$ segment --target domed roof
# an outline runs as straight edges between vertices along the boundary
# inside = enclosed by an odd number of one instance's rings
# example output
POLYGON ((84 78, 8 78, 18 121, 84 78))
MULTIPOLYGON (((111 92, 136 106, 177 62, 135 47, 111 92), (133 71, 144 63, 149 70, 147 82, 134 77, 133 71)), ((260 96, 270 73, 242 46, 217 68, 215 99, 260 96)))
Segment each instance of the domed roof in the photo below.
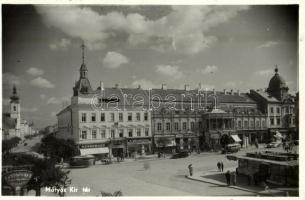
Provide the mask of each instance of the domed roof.
POLYGON ((282 88, 286 88, 287 86, 284 79, 278 74, 278 69, 277 66, 275 69, 275 73, 273 77, 271 78, 269 82, 268 91, 273 91, 278 90, 282 88))

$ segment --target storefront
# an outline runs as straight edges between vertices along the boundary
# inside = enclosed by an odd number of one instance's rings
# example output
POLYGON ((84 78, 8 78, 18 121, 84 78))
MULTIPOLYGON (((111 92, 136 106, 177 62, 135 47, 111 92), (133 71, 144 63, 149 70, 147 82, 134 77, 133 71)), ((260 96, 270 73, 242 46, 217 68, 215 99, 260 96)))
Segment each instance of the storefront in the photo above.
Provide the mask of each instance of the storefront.
POLYGON ((155 135, 154 138, 154 144, 155 150, 159 152, 160 151, 168 153, 175 153, 176 151, 176 146, 175 135, 155 135))
POLYGON ((82 156, 93 155, 96 157, 100 158, 109 157, 109 153, 110 153, 108 146, 108 143, 93 143, 89 144, 79 144, 80 155, 82 156))
POLYGON ((127 153, 130 158, 132 155, 132 154, 136 153, 140 155, 150 154, 152 150, 151 146, 152 144, 152 139, 150 138, 136 138, 132 139, 128 139, 127 142, 127 153))
POLYGON ((110 153, 112 156, 113 157, 125 157, 127 156, 126 147, 127 147, 126 143, 126 139, 124 138, 112 138, 110 142, 110 147, 109 145, 110 153))

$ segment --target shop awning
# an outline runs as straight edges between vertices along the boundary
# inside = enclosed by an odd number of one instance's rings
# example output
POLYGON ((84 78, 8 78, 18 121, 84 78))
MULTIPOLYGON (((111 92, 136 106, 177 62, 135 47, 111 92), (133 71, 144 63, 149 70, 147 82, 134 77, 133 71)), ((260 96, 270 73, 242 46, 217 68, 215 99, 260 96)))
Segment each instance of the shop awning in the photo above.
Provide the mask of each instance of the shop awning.
POLYGON ((109 149, 107 147, 103 147, 101 148, 92 148, 80 149, 81 156, 82 155, 86 155, 101 154, 105 154, 109 153, 109 149))
POLYGON ((241 140, 238 135, 231 135, 232 139, 236 142, 241 142, 241 140))

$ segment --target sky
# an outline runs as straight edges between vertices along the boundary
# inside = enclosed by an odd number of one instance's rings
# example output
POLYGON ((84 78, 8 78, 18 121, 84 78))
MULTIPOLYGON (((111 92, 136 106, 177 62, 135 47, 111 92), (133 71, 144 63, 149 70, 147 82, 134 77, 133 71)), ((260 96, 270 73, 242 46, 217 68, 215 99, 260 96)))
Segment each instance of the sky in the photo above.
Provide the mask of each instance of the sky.
POLYGON ((16 84, 21 101, 22 117, 29 121, 33 121, 36 127, 42 127, 56 123, 56 113, 65 106, 73 94, 72 88, 79 77, 79 69, 82 62, 80 46, 83 40, 86 46, 85 53, 85 62, 88 69, 88 76, 92 86, 96 90, 101 80, 106 88, 118 84, 123 87, 161 88, 161 84, 166 84, 168 88, 178 88, 183 89, 185 84, 189 84, 191 88, 198 88, 199 83, 205 88, 223 91, 223 89, 247 92, 251 89, 263 89, 268 87, 269 80, 274 74, 275 64, 279 69, 279 73, 284 79, 289 88, 290 93, 294 94, 298 89, 298 6, 269 6, 155 6, 88 6, 82 5, 76 6, 70 5, 66 6, 8 5, 2 5, 2 28, 3 36, 2 45, 3 59, 2 74, 3 112, 7 111, 13 84, 16 84))

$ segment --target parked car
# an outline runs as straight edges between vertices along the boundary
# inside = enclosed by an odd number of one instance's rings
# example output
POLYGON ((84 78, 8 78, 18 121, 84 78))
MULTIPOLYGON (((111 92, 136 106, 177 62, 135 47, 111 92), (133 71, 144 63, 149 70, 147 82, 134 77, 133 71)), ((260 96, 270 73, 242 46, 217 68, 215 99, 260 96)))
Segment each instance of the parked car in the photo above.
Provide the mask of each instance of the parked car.
POLYGON ((275 142, 268 143, 266 146, 266 148, 274 148, 278 147, 283 143, 279 142, 275 141, 275 142))
POLYGON ((239 151, 241 147, 241 144, 239 143, 231 143, 233 144, 229 144, 225 146, 226 147, 222 149, 222 153, 224 154, 225 153, 234 153, 239 151))
POLYGON ((179 152, 175 154, 172 155, 171 159, 175 159, 188 157, 189 155, 190 154, 186 151, 183 151, 179 152))

